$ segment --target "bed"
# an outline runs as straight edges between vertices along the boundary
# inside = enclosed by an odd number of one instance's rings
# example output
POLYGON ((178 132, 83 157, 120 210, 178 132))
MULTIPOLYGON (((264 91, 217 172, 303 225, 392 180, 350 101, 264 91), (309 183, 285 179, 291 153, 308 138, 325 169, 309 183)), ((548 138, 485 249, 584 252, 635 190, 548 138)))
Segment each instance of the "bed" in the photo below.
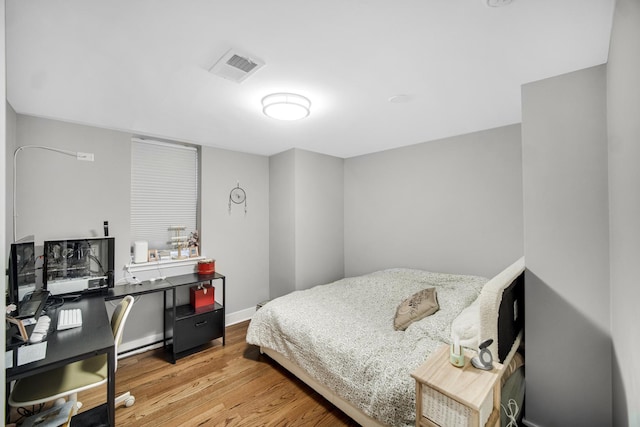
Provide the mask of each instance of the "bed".
POLYGON ((510 364, 521 343, 524 313, 524 259, 520 259, 490 280, 477 276, 444 274, 404 268, 388 269, 288 294, 267 303, 255 313, 247 331, 247 342, 260 347, 263 352, 313 388, 361 425, 378 425, 401 426, 415 425, 415 383, 410 374, 427 359, 430 353, 445 343, 451 343, 452 330, 459 337, 462 344, 474 349, 484 339, 493 338, 490 349, 495 358, 506 365, 510 364), (427 288, 435 288, 439 309, 425 318, 413 322, 402 331, 393 327, 399 306, 413 295, 427 288))

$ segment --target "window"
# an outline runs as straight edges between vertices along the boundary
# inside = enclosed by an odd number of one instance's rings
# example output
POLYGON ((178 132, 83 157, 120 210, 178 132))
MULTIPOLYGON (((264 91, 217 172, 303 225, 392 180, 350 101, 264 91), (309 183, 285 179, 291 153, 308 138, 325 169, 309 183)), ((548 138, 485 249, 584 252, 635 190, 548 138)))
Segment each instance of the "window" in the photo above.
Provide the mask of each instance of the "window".
POLYGON ((147 241, 149 249, 166 249, 171 247, 171 237, 176 236, 169 228, 173 226, 184 226, 185 230, 182 235, 187 236, 198 228, 198 181, 199 173, 197 148, 179 144, 145 140, 134 138, 132 142, 131 175, 131 228, 132 242, 140 240, 147 241))

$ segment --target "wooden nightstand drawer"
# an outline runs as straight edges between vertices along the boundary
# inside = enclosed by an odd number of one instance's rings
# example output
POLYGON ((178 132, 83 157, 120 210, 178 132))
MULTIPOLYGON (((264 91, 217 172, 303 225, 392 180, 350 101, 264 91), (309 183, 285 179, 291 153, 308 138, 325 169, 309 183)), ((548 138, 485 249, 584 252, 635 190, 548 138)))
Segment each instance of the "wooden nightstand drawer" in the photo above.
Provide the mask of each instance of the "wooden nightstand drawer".
POLYGON ((423 385, 422 390, 422 414, 425 424, 428 421, 438 426, 449 427, 468 427, 478 425, 475 417, 478 416, 479 421, 479 425, 484 426, 487 422, 493 409, 493 393, 489 393, 481 405, 479 413, 477 413, 467 406, 429 387, 423 385))

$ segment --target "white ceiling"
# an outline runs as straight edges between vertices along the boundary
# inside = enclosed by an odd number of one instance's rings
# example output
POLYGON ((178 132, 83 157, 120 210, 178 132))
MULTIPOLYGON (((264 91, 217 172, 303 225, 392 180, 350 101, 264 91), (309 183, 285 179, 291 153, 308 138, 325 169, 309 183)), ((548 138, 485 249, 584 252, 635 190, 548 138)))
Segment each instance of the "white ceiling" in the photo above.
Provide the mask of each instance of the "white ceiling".
POLYGON ((344 158, 520 122, 520 84, 604 63, 608 54, 614 0, 514 0, 508 7, 490 8, 481 0, 6 0, 7 100, 18 113, 126 131, 131 133, 267 155, 295 147, 344 158), (311 116, 295 122, 279 122, 262 115, 260 99, 272 92, 296 92, 312 100, 311 116), (236 48, 265 61, 267 65, 239 84, 220 78, 207 71, 229 48, 236 48), (408 102, 392 103, 387 100, 397 94, 409 95, 408 102))

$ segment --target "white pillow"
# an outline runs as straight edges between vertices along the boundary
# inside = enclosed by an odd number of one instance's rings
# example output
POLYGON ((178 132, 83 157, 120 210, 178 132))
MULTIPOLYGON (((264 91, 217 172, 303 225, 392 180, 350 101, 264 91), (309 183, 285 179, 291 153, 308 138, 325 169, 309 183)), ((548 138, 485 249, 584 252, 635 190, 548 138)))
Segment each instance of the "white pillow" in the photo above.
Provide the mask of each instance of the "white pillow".
POLYGON ((453 343, 455 336, 459 338, 460 345, 472 349, 477 349, 479 344, 479 336, 480 308, 479 299, 475 299, 474 302, 461 311, 459 315, 454 320, 451 325, 451 339, 453 343))

